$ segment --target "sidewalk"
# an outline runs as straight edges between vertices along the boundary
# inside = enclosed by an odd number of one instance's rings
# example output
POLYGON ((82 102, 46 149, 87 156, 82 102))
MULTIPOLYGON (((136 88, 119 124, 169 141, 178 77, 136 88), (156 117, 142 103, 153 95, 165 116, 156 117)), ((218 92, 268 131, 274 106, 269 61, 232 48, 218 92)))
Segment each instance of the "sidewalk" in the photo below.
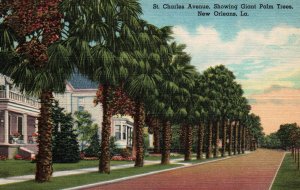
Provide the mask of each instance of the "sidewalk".
MULTIPOLYGON (((70 175, 82 174, 87 173, 94 172, 98 171, 98 168, 96 167, 92 168, 86 168, 73 170, 63 171, 59 171, 53 172, 53 177, 67 176, 70 175)), ((0 185, 4 185, 6 184, 22 182, 35 179, 35 175, 26 175, 22 176, 17 176, 4 178, 0 178, 0 185)), ((111 166, 111 170, 114 170, 127 168, 134 167, 134 166, 133 162, 132 164, 127 164, 121 165, 111 166)), ((145 165, 149 165, 158 164, 161 162, 159 160, 155 161, 145 160, 145 165)), ((181 159, 172 159, 171 162, 172 163, 183 161, 183 158, 179 158, 181 159)), ((186 165, 190 165, 190 163, 180 163, 186 165)))

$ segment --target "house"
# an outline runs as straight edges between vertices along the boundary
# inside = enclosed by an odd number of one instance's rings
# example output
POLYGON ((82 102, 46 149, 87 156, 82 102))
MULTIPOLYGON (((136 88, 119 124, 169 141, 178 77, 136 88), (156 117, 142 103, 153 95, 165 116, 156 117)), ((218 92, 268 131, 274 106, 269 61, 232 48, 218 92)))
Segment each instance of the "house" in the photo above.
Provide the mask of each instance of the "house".
MULTIPOLYGON (((38 118, 40 111, 40 104, 37 99, 24 95, 16 88, 8 77, 0 74, 0 155, 5 155, 11 158, 17 153, 27 156, 34 156, 37 152, 37 146, 34 135, 37 131, 38 118)), ((65 108, 66 112, 76 113, 75 111, 85 110, 91 113, 92 118, 99 127, 99 133, 100 135, 103 113, 102 107, 100 104, 96 106, 94 104, 94 99, 97 91, 98 85, 79 74, 74 73, 71 78, 66 84, 66 92, 63 94, 54 94, 55 99, 57 99, 61 107, 65 108)), ((132 147, 133 119, 128 116, 114 116, 112 119, 111 135, 116 137, 116 143, 117 147, 121 148, 132 147)))
POLYGON ((33 136, 37 129, 37 119, 39 115, 39 110, 40 106, 39 101, 35 99, 27 96, 21 93, 12 83, 9 78, 5 76, 0 74, 0 155, 5 155, 9 157, 7 158, 12 158, 20 149, 28 152, 32 152, 36 151, 36 146, 35 141, 33 136))
MULTIPOLYGON (((98 124, 99 128, 99 133, 101 136, 101 130, 103 113, 102 106, 99 104, 95 106, 94 101, 96 93, 98 88, 98 84, 91 81, 82 75, 78 73, 74 73, 71 78, 66 84, 66 92, 63 94, 54 94, 55 99, 59 101, 59 105, 64 108, 65 108, 66 112, 69 112, 73 114, 77 111, 83 110, 88 111, 91 115, 94 123, 98 124)), ((132 141, 133 121, 131 117, 114 116, 112 119, 111 135, 116 137, 116 145, 120 148, 132 147, 132 141)))

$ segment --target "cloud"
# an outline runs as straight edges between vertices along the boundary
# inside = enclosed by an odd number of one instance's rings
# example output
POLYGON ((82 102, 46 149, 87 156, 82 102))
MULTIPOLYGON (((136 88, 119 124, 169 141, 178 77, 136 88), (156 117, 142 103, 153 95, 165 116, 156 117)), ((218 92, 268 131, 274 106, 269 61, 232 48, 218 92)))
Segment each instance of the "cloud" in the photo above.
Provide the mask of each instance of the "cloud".
POLYGON ((207 67, 222 64, 226 65, 235 72, 239 81, 243 86, 245 90, 249 95, 258 92, 262 93, 266 89, 278 85, 292 88, 300 85, 299 80, 295 80, 295 76, 300 76, 300 69, 298 65, 300 58, 300 27, 283 26, 277 26, 267 31, 258 31, 250 29, 243 29, 238 32, 234 38, 226 39, 221 39, 221 31, 217 31, 214 27, 209 27, 199 26, 195 32, 190 32, 185 28, 177 25, 174 29, 174 36, 179 42, 187 45, 187 51, 192 55, 192 63, 201 71, 206 69, 207 67))

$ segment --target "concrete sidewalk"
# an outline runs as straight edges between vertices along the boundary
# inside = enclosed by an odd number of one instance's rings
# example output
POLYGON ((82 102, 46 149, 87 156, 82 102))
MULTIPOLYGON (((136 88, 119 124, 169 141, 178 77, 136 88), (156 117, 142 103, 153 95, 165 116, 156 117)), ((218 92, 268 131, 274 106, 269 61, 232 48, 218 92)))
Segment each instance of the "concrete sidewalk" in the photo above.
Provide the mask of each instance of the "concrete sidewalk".
MULTIPOLYGON (((59 171, 53 172, 53 177, 67 176, 70 175, 82 174, 87 173, 94 172, 98 171, 98 168, 96 167, 92 168, 86 168, 73 170, 63 171, 59 171)), ((35 179, 35 175, 26 175, 22 176, 17 176, 4 178, 0 178, 0 185, 4 185, 6 184, 22 182, 35 179)), ((127 168, 134 167, 134 166, 133 162, 132 164, 128 164, 111 166, 111 170, 114 170, 127 168)), ((160 163, 159 159, 158 161, 155 161, 145 160, 144 164, 147 165, 159 164, 160 163)), ((172 163, 183 161, 183 158, 179 158, 181 159, 172 159, 171 162, 172 163)), ((180 163, 186 165, 191 164, 189 163, 180 163)))

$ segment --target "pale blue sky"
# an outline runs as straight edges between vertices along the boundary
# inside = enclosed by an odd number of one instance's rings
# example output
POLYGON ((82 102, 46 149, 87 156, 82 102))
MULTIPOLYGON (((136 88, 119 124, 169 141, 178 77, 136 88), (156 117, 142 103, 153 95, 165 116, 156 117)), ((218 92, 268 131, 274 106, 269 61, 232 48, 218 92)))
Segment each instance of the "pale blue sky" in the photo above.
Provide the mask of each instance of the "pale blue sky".
MULTIPOLYGON (((300 18, 300 0, 189 0, 140 0, 145 15, 141 16, 149 22, 158 26, 174 26, 174 36, 177 41, 187 45, 187 52, 191 54, 192 58, 192 64, 196 66, 200 72, 211 66, 223 64, 235 72, 238 82, 242 84, 246 96, 250 101, 252 108, 252 112, 260 115, 266 134, 277 130, 279 125, 283 123, 294 122, 300 123, 300 18), (211 10, 199 10, 204 12, 209 11, 212 15, 214 11, 214 4, 257 4, 257 10, 244 10, 249 13, 249 17, 203 17, 197 16, 198 10, 167 10, 162 8, 163 4, 178 4, 206 4, 210 5, 211 10), (292 10, 278 10, 276 3, 294 6, 292 10), (274 9, 268 10, 259 9, 260 3, 274 5, 274 9), (160 10, 153 10, 153 4, 159 4, 160 10)), ((239 8, 236 12, 241 12, 239 8)))
MULTIPOLYGON (((251 35, 262 34, 264 38, 261 43, 257 42, 248 43, 245 39, 244 44, 240 44, 242 52, 237 51, 234 53, 227 55, 221 51, 199 52, 196 51, 197 45, 193 44, 191 53, 193 57, 192 63, 197 66, 200 71, 206 69, 209 65, 221 64, 226 55, 226 65, 235 72, 238 79, 243 83, 252 79, 248 74, 263 72, 273 67, 285 64, 291 67, 290 63, 284 63, 277 57, 273 57, 274 53, 276 54, 287 47, 292 48, 299 45, 299 31, 294 30, 300 28, 300 0, 278 0, 274 1, 270 0, 239 0, 226 0, 203 1, 195 0, 140 0, 143 10, 143 18, 152 23, 158 26, 164 26, 166 25, 178 27, 188 33, 189 39, 197 40, 196 36, 203 35, 203 41, 198 41, 198 44, 205 43, 205 36, 212 38, 216 35, 214 39, 211 39, 206 42, 220 43, 223 44, 222 48, 232 48, 239 43, 243 43, 243 41, 237 41, 240 32, 244 30, 244 34, 240 34, 240 38, 247 38, 247 32, 251 32, 251 35), (197 16, 197 10, 170 10, 162 8, 163 4, 181 4, 185 5, 190 4, 206 4, 211 6, 209 12, 214 13, 214 4, 230 4, 237 5, 246 4, 257 5, 257 10, 243 10, 249 13, 249 17, 216 17, 212 16, 208 17, 201 17, 197 16), (277 10, 276 3, 287 5, 292 5, 294 10, 277 10), (272 43, 273 34, 277 32, 280 35, 285 35, 285 43, 282 41, 276 41, 276 38, 272 43), (255 52, 246 55, 254 49, 261 49, 263 51, 267 51, 265 56, 259 55, 256 58, 255 52), (275 5, 273 10, 263 9, 259 9, 259 3, 275 5), (160 10, 154 10, 152 4, 159 4, 160 10), (230 62, 229 55, 233 60, 235 56, 239 56, 239 60, 230 62), (199 32, 198 28, 202 26, 202 30, 199 32), (286 34, 287 28, 291 31, 286 34), (267 44, 263 43, 265 39, 267 44), (225 46, 223 43, 229 43, 225 46), (202 56, 203 52, 206 56, 202 56)), ((295 74, 290 76, 286 76, 278 82, 271 83, 262 87, 256 88, 245 83, 245 92, 248 94, 263 92, 266 88, 270 88, 275 85, 290 87, 300 87, 299 77, 295 74), (285 80, 288 80, 294 83, 294 85, 286 85, 281 82, 285 80)), ((179 42, 189 44, 189 42, 186 35, 184 39, 182 32, 176 31, 175 36, 179 42)), ((281 59, 290 58, 292 54, 281 56, 281 59)), ((300 57, 295 55, 295 60, 300 57)), ((216 43, 216 48, 220 47, 216 43)))

